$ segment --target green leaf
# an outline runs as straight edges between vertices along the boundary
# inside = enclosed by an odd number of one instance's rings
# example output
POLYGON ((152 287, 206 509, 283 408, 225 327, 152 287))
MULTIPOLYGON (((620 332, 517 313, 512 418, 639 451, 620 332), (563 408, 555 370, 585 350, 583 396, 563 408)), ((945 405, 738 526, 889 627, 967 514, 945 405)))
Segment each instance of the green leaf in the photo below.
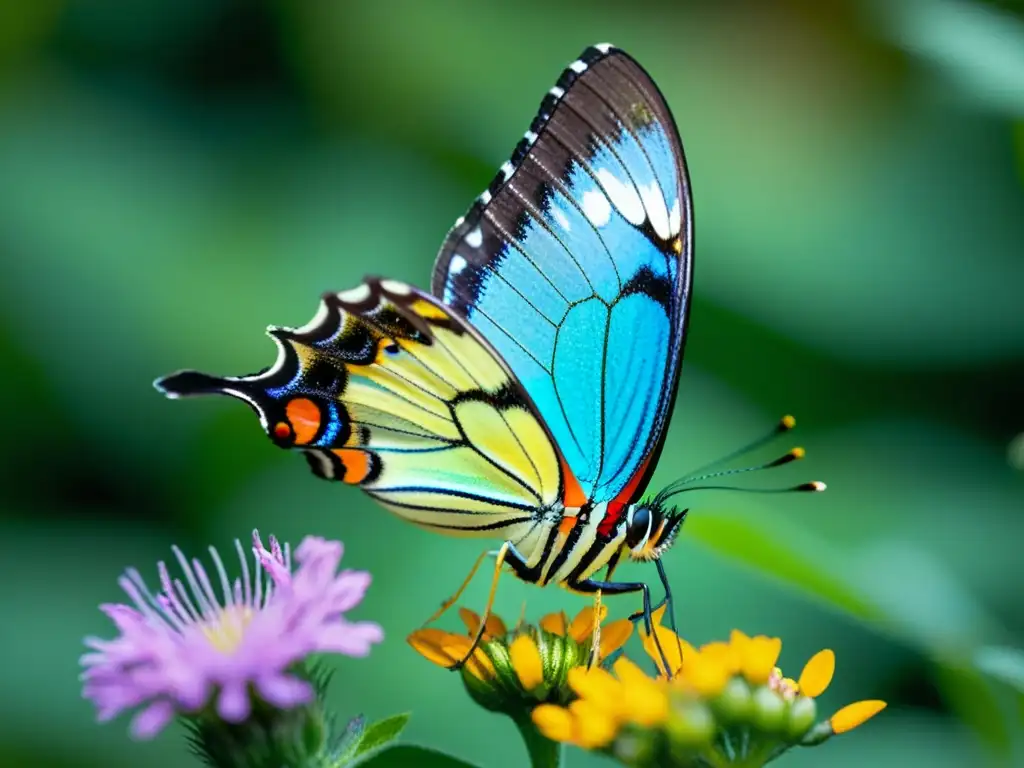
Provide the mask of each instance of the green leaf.
POLYGON ((396 739, 404 729, 410 717, 408 712, 383 719, 365 727, 352 757, 357 758, 381 747, 396 739))
POLYGON ((360 768, 407 768, 412 765, 418 768, 475 768, 471 764, 437 751, 415 746, 403 745, 386 749, 376 754, 366 761, 360 764, 360 768))
POLYGON ((1024 694, 1024 651, 1016 648, 997 646, 986 646, 978 649, 974 655, 974 662, 978 669, 990 676, 1014 688, 1024 694))
POLYGON ((347 765, 354 758, 365 731, 365 720, 361 715, 353 718, 348 722, 344 731, 339 738, 336 750, 335 765, 347 765))
POLYGON ((760 529, 754 524, 742 518, 723 515, 704 515, 687 522, 687 534, 719 553, 739 560, 786 583, 800 588, 860 619, 876 623, 882 618, 877 608, 842 577, 834 573, 833 559, 826 556, 812 556, 809 552, 820 551, 815 544, 802 547, 776 532, 760 529))
POLYGON ((1004 710, 990 681, 969 665, 950 662, 936 669, 936 680, 945 700, 958 715, 961 721, 967 724, 992 751, 1001 758, 1005 759, 1012 753, 1012 739, 1004 710))

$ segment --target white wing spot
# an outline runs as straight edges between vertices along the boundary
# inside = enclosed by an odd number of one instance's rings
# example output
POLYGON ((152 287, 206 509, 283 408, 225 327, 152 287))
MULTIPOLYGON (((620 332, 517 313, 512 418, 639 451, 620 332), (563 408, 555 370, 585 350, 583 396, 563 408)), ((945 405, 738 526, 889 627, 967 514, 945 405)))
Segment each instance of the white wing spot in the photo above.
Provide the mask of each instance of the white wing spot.
POLYGON ((486 206, 490 203, 492 199, 492 195, 487 189, 479 195, 479 199, 482 204, 486 206))
POLYGON ((584 193, 582 199, 582 208, 584 213, 595 227, 602 227, 608 223, 611 213, 611 206, 606 195, 597 189, 592 189, 584 193))
POLYGON ((623 184, 615 175, 605 168, 596 171, 596 177, 601 184, 611 202, 627 221, 635 226, 639 226, 646 220, 646 215, 643 202, 632 184, 623 184))
POLYGON ((666 240, 670 239, 671 235, 668 211, 659 185, 655 179, 647 186, 639 185, 639 193, 647 212, 648 217, 655 232, 661 239, 666 240))
POLYGON ((560 99, 564 96, 565 90, 557 86, 553 86, 549 91, 549 94, 553 96, 557 99, 560 99))
POLYGON ((409 286, 404 283, 388 279, 383 279, 380 284, 383 289, 388 292, 397 295, 408 295, 412 292, 409 286))
POLYGON ((607 43, 601 43, 593 46, 595 48, 603 54, 607 54, 614 45, 607 43))
POLYGON ((332 479, 335 477, 334 466, 330 459, 324 455, 321 451, 310 450, 304 452, 309 456, 313 457, 316 461, 323 475, 328 478, 332 479))
POLYGON ((571 226, 569 221, 563 212, 558 208, 553 208, 551 211, 551 215, 560 226, 567 232, 571 231, 571 226))
POLYGON ((337 295, 338 299, 347 303, 361 303, 370 297, 371 293, 371 288, 367 284, 363 284, 355 288, 345 291, 339 292, 337 295))
POLYGON ((456 275, 462 272, 466 268, 468 264, 465 258, 458 254, 454 254, 450 260, 448 270, 450 276, 456 275))
POLYGON ((463 224, 465 220, 464 216, 459 216, 455 222, 454 227, 458 227, 462 225, 463 224))
POLYGON ((675 236, 679 234, 681 230, 681 210, 679 197, 677 197, 673 203, 669 213, 669 228, 671 236, 675 236))
POLYGON ((525 131, 524 137, 529 144, 533 144, 537 140, 538 136, 535 132, 531 131, 525 131))
POLYGON ((465 236, 465 242, 470 246, 474 248, 481 248, 483 241, 482 228, 478 226, 465 236))
POLYGON ((578 74, 584 72, 588 67, 586 63, 581 60, 576 60, 570 64, 569 68, 578 74))
POLYGON ((507 161, 501 165, 500 171, 503 177, 503 181, 507 181, 511 177, 514 172, 514 169, 511 163, 507 161))

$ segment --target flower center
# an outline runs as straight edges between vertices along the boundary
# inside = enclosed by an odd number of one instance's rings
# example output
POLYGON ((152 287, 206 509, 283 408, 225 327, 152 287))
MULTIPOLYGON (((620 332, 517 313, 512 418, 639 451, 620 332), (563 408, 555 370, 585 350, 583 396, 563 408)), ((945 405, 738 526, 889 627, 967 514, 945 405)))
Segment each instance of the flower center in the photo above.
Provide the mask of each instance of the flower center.
POLYGON ((203 633, 213 648, 222 653, 228 654, 237 649, 243 639, 245 630, 254 615, 251 607, 240 605, 235 605, 221 610, 218 616, 212 621, 203 622, 200 626, 203 633))
POLYGON ((781 669, 775 666, 768 682, 768 686, 785 699, 789 701, 793 700, 799 692, 799 684, 793 679, 784 677, 781 669))

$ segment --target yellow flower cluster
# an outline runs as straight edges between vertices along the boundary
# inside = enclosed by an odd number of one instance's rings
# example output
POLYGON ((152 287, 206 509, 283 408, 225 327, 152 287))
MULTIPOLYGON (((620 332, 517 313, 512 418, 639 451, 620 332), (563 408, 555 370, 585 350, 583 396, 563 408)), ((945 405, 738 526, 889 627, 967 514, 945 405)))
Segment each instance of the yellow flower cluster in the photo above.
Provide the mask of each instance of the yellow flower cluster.
MULTIPOLYGON (((589 605, 571 620, 562 612, 546 615, 534 626, 521 623, 510 630, 500 617, 492 614, 487 620, 482 640, 462 668, 463 678, 471 695, 486 708, 508 712, 524 706, 528 711, 539 702, 547 701, 567 703, 572 694, 564 682, 572 669, 586 666, 591 660, 595 625, 603 622, 607 612, 603 606, 599 614, 589 605)), ((480 616, 464 607, 459 613, 467 629, 465 635, 431 628, 417 630, 408 637, 409 644, 426 659, 442 667, 453 668, 469 653, 472 640, 480 624, 480 616)), ((629 620, 621 619, 601 627, 597 660, 604 659, 622 647, 631 635, 633 626, 629 620)))
MULTIPOLYGON (((643 634, 644 647, 657 666, 658 674, 650 677, 628 659, 620 658, 609 671, 601 668, 571 670, 566 681, 577 698, 565 706, 544 703, 533 710, 533 720, 540 732, 549 739, 590 749, 660 750, 663 743, 670 743, 676 755, 691 753, 712 764, 718 764, 708 752, 716 750, 718 744, 733 743, 728 732, 755 731, 757 748, 765 759, 797 743, 811 745, 859 726, 884 708, 885 701, 861 701, 842 708, 826 721, 815 727, 816 707, 814 700, 830 685, 836 664, 832 650, 822 650, 809 660, 797 680, 784 677, 776 665, 781 649, 781 639, 762 636, 750 637, 735 629, 728 642, 713 642, 696 648, 656 622, 653 635, 643 634), (643 734, 653 731, 668 737, 656 743, 650 738, 645 748, 643 734)), ((629 761, 647 765, 635 753, 629 761)), ((750 738, 735 740, 735 744, 752 742, 750 738)), ((734 756, 721 756, 725 762, 733 762, 734 756)), ((672 763, 689 764, 683 759, 672 763)))

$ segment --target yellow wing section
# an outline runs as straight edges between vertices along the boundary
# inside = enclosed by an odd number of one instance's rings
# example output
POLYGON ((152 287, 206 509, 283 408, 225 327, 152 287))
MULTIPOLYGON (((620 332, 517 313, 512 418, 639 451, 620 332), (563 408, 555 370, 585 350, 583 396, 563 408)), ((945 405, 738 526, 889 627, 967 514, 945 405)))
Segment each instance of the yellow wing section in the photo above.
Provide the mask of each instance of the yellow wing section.
POLYGON ((519 538, 527 534, 536 520, 563 497, 560 463, 554 442, 529 398, 510 370, 479 333, 436 299, 402 282, 370 279, 354 290, 324 296, 314 320, 300 329, 270 328, 280 353, 274 366, 253 376, 218 378, 186 370, 157 383, 170 397, 222 392, 243 399, 254 408, 270 438, 278 445, 304 451, 315 475, 358 485, 392 511, 413 523, 449 534, 519 538))

